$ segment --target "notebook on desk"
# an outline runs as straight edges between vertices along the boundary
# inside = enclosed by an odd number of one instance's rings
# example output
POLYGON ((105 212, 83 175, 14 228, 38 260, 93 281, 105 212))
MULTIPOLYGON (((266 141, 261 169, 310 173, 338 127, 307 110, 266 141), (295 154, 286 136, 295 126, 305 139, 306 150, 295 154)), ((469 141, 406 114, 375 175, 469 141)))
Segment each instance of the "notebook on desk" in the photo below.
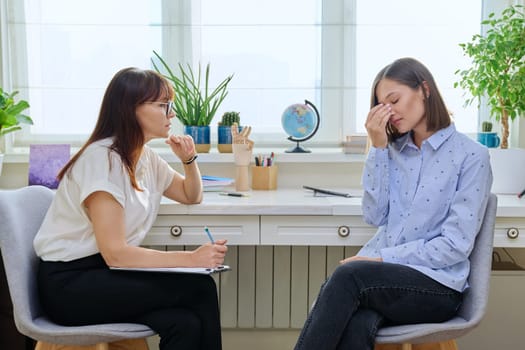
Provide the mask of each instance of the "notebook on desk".
POLYGON ((129 271, 156 272, 173 273, 186 273, 201 274, 205 274, 209 275, 211 274, 218 273, 230 270, 230 267, 227 265, 222 265, 215 268, 193 267, 175 267, 169 268, 171 267, 159 268, 128 268, 110 267, 111 270, 129 271))

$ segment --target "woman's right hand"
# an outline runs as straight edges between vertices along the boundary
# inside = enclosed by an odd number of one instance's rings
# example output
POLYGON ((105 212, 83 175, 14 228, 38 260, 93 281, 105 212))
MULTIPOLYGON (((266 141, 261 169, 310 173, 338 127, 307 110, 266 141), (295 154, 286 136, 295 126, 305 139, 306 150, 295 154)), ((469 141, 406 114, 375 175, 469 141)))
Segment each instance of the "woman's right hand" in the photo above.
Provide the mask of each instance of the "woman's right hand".
POLYGON ((367 119, 365 123, 365 127, 369 136, 370 140, 372 144, 375 148, 386 148, 388 144, 388 137, 386 131, 386 127, 390 117, 392 113, 390 104, 379 104, 370 109, 368 114, 367 119))
POLYGON ((226 245, 227 241, 225 240, 216 240, 215 243, 208 243, 203 245, 192 251, 192 260, 194 267, 209 267, 213 268, 218 266, 223 265, 225 256, 228 249, 226 245))

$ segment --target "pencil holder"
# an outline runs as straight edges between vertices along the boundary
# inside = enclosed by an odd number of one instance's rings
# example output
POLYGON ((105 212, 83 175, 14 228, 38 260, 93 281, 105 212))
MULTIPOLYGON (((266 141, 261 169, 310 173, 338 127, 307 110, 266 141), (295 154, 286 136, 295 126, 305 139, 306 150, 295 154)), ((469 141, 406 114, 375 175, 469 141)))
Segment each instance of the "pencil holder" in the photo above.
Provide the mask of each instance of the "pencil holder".
POLYGON ((252 190, 275 190, 277 187, 277 180, 278 168, 275 164, 271 166, 252 166, 252 190))

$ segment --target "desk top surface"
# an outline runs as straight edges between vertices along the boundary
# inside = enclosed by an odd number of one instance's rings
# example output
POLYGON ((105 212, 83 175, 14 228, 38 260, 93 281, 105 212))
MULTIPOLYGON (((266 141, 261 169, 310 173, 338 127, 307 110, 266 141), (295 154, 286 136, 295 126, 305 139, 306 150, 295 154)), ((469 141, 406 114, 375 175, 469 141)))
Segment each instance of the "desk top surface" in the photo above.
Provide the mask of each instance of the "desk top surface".
MULTIPOLYGON (((220 195, 219 192, 204 192, 204 197, 202 203, 194 205, 185 205, 163 198, 161 204, 159 214, 166 215, 295 215, 362 215, 361 206, 361 190, 353 189, 338 189, 338 191, 349 193, 356 196, 349 198, 334 196, 314 196, 312 191, 299 189, 280 189, 275 191, 250 191, 246 197, 236 197, 220 195)), ((498 204, 497 217, 520 217, 525 218, 525 196, 520 199, 512 195, 498 195, 498 204)))

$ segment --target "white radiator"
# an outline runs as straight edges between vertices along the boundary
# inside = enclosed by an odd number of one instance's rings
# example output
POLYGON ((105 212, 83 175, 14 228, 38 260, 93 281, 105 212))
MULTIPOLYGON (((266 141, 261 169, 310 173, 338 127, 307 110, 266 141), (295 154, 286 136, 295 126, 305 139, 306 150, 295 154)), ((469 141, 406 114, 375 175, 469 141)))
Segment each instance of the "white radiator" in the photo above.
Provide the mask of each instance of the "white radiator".
MULTIPOLYGON (((217 283, 221 312, 221 322, 223 328, 302 328, 309 309, 316 297, 321 285, 344 257, 355 255, 358 247, 290 246, 230 246, 226 257, 225 264, 230 265, 233 270, 213 276, 217 283)), ((157 249, 182 250, 190 250, 196 248, 192 246, 181 247, 177 246, 156 246, 157 249)))

